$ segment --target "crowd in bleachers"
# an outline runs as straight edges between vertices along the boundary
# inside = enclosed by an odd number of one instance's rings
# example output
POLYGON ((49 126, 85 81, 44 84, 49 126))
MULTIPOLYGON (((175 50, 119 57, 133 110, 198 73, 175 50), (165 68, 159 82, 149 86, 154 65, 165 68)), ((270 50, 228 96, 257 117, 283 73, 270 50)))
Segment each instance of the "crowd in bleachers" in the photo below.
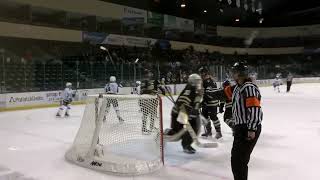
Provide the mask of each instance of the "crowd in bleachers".
POLYGON ((276 73, 282 72, 284 74, 291 72, 296 76, 319 76, 320 70, 319 55, 288 55, 266 56, 230 55, 223 55, 218 53, 200 52, 195 51, 193 47, 178 51, 169 49, 160 49, 156 47, 143 48, 118 46, 105 46, 109 51, 100 50, 100 46, 81 43, 73 43, 7 38, 0 38, 0 67, 2 74, 0 72, 1 92, 47 91, 61 89, 66 82, 72 82, 76 88, 92 88, 103 87, 111 75, 116 76, 119 81, 125 86, 130 86, 136 81, 144 78, 145 69, 152 70, 158 79, 164 78, 167 83, 185 83, 189 74, 196 72, 200 66, 207 66, 218 80, 223 80, 228 75, 228 67, 234 62, 240 59, 247 60, 251 68, 251 71, 257 73, 259 79, 274 78, 276 73))

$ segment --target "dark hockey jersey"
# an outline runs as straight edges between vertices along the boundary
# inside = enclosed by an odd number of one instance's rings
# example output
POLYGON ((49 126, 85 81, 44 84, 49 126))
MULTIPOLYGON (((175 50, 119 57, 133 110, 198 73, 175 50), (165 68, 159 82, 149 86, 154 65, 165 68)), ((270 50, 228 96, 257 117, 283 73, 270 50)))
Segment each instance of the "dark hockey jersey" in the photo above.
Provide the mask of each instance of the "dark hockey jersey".
POLYGON ((197 91, 196 90, 195 88, 188 85, 187 85, 183 91, 180 94, 177 100, 175 105, 172 110, 172 114, 178 116, 180 110, 185 110, 186 112, 189 116, 189 118, 197 118, 199 115, 199 111, 202 99, 202 93, 197 91))
POLYGON ((146 80, 142 82, 141 90, 141 94, 149 94, 154 95, 158 94, 158 90, 159 90, 163 93, 161 94, 165 94, 165 91, 161 86, 160 82, 157 80, 146 80))
POLYGON ((203 81, 204 93, 202 105, 205 107, 215 107, 219 106, 219 100, 216 100, 209 97, 207 96, 211 93, 209 92, 213 92, 217 90, 218 88, 217 89, 217 85, 214 81, 213 78, 210 77, 204 80, 203 81))

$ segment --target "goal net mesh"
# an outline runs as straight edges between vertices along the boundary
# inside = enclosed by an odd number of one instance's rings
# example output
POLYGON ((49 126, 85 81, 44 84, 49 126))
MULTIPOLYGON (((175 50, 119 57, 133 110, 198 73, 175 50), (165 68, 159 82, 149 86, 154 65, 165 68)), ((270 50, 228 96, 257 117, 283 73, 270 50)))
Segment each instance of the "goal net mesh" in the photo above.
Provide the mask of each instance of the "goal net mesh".
POLYGON ((161 114, 160 105, 161 99, 156 96, 146 95, 105 95, 101 96, 90 96, 87 101, 80 128, 72 146, 65 156, 67 160, 82 166, 102 171, 125 175, 134 175, 150 173, 161 168, 163 164, 163 147, 161 114))

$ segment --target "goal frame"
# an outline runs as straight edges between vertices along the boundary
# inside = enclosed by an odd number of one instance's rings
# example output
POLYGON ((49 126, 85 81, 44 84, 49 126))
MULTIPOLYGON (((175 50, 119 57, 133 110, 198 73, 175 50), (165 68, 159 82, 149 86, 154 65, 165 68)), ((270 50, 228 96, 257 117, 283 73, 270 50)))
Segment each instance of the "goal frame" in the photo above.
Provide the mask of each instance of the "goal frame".
MULTIPOLYGON (((97 95, 92 95, 88 96, 88 101, 94 101, 94 120, 95 126, 92 139, 91 144, 89 148, 86 153, 80 153, 72 147, 66 152, 65 157, 67 161, 71 162, 80 166, 103 172, 122 176, 133 175, 138 175, 151 173, 160 169, 164 166, 164 149, 163 126, 163 114, 162 99, 160 96, 146 95, 112 95, 101 94, 97 95), (102 152, 97 151, 97 147, 99 139, 99 135, 103 124, 103 119, 105 116, 105 111, 107 107, 106 99, 110 97, 111 98, 130 98, 139 100, 141 99, 157 99, 157 103, 156 112, 159 113, 159 144, 160 158, 155 161, 146 162, 139 165, 128 164, 128 166, 120 165, 114 162, 104 161, 103 158, 99 158, 99 153, 102 152), (101 105, 99 105, 99 100, 103 99, 101 105)), ((77 138, 81 130, 83 121, 85 121, 85 117, 82 118, 81 124, 76 137, 77 138)))

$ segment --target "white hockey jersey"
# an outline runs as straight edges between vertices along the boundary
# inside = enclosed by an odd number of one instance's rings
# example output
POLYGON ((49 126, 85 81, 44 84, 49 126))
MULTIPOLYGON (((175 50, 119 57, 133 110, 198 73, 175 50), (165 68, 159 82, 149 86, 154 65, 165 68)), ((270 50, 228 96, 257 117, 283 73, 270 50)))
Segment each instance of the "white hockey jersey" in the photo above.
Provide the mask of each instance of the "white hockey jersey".
POLYGON ((112 82, 107 84, 106 84, 105 88, 105 92, 108 94, 118 94, 119 92, 119 88, 122 88, 122 85, 117 84, 119 83, 112 82))
POLYGON ((274 78, 273 85, 274 86, 278 86, 282 85, 282 80, 278 78, 276 78, 275 80, 274 78))
POLYGON ((132 94, 136 94, 140 95, 141 93, 141 86, 140 85, 136 87, 133 87, 132 90, 132 94))
POLYGON ((62 93, 62 97, 63 101, 72 101, 72 99, 75 93, 71 88, 65 88, 63 92, 62 93))

